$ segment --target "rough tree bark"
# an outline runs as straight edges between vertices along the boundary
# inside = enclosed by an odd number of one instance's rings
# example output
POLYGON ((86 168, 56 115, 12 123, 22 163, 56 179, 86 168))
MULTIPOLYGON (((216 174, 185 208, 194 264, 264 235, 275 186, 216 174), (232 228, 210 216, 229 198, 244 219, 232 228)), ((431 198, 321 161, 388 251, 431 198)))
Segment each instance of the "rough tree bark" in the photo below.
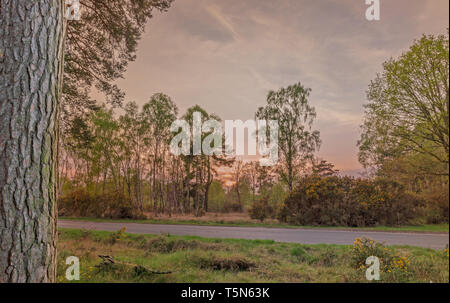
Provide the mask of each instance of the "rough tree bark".
POLYGON ((56 204, 57 186, 57 120, 63 67, 64 25, 64 0, 0 0, 0 282, 54 282, 56 278, 56 244, 57 232, 56 228, 57 214, 56 204))

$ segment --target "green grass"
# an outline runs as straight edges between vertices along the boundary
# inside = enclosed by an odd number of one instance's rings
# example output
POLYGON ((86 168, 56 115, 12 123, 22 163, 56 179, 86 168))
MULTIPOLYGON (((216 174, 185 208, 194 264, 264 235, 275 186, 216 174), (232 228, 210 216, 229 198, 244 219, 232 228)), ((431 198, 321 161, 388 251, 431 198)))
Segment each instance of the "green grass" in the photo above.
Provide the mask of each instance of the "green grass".
POLYGON ((106 219, 78 217, 61 217, 58 219, 65 220, 87 221, 96 222, 106 222, 129 223, 156 224, 190 225, 211 226, 228 226, 251 227, 281 228, 304 229, 326 229, 349 230, 383 231, 400 232, 420 232, 424 233, 431 232, 449 233, 449 224, 422 225, 412 226, 400 226, 396 227, 388 226, 366 227, 360 227, 356 228, 346 227, 310 226, 299 226, 284 224, 274 224, 256 223, 241 221, 225 221, 221 220, 215 221, 185 220, 174 220, 154 219, 142 220, 120 219, 106 219))
MULTIPOLYGON (((114 233, 109 232, 66 229, 60 229, 58 248, 58 282, 65 282, 66 258, 70 256, 79 256, 81 269, 81 282, 165 282, 169 283, 186 282, 190 283, 207 282, 217 283, 226 282, 367 282, 365 278, 365 268, 356 268, 354 264, 355 250, 346 245, 306 245, 290 243, 282 243, 266 240, 215 239, 188 236, 166 236, 126 234, 124 230, 114 233), (109 255, 123 264, 100 266, 101 261, 98 255, 109 255), (144 272, 138 265, 156 271, 171 271, 171 274, 160 275, 144 272)), ((403 247, 388 247, 392 254, 406 257, 409 263, 407 271, 381 272, 381 282, 449 282, 449 263, 448 252, 422 248, 401 246, 403 247)))

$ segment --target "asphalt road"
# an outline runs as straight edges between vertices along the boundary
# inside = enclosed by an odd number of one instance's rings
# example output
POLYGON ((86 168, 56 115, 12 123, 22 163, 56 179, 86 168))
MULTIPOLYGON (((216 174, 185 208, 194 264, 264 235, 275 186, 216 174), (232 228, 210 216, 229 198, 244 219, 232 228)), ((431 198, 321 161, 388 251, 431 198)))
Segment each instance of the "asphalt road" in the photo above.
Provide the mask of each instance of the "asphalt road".
POLYGON ((116 231, 125 226, 128 233, 139 234, 164 234, 197 236, 211 238, 263 239, 272 240, 279 242, 285 242, 309 244, 352 244, 356 238, 367 237, 389 245, 406 245, 424 247, 436 249, 443 249, 449 242, 449 234, 433 233, 384 232, 335 230, 323 229, 293 229, 250 227, 201 226, 191 225, 170 225, 148 224, 126 223, 107 223, 79 221, 73 221, 59 220, 59 227, 67 228, 97 230, 110 231, 116 231))

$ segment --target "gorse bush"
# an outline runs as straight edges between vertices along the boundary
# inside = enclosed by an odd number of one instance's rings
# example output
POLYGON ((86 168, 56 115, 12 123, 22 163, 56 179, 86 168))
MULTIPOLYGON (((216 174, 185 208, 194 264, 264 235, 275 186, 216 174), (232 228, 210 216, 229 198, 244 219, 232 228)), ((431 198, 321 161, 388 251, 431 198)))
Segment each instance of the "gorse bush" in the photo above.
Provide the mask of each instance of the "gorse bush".
POLYGON ((414 223, 423 216, 424 201, 414 194, 407 192, 404 186, 394 181, 381 178, 373 180, 354 180, 354 185, 351 191, 351 199, 356 200, 357 204, 363 206, 362 212, 364 215, 364 225, 368 226, 379 225, 401 225, 414 223))
POLYGON ((330 177, 309 176, 302 179, 296 188, 285 200, 282 208, 278 216, 280 221, 298 225, 350 226, 351 227, 385 225, 396 225, 411 224, 423 215, 423 202, 414 195, 407 192, 403 186, 398 183, 384 179, 368 180, 334 176, 330 177))
POLYGON ((366 269, 366 259, 372 256, 377 257, 380 261, 380 270, 386 270, 386 267, 389 263, 389 261, 392 257, 392 252, 382 244, 371 239, 367 238, 356 238, 353 245, 351 252, 352 260, 352 267, 359 269, 366 269))
POLYGON ((410 279, 413 273, 411 268, 411 260, 407 257, 395 254, 392 250, 386 247, 382 244, 369 238, 356 238, 351 250, 352 262, 353 267, 364 272, 370 265, 365 264, 368 257, 377 257, 380 263, 380 272, 384 275, 382 280, 390 280, 401 281, 410 279))

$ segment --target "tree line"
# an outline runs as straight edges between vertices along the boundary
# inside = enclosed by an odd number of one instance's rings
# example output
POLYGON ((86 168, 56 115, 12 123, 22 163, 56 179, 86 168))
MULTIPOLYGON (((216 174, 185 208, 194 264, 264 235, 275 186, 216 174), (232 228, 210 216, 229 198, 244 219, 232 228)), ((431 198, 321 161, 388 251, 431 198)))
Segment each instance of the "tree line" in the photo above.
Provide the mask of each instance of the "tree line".
MULTIPOLYGON (((209 211, 210 199, 215 197, 210 192, 213 181, 219 179, 218 169, 225 167, 231 172, 233 179, 232 191, 236 201, 224 208, 242 212, 249 201, 244 201, 242 196, 243 186, 252 192, 252 202, 262 192, 278 181, 287 183, 287 190, 291 190, 304 166, 298 166, 314 159, 313 153, 320 142, 318 131, 310 131, 315 114, 314 108, 309 106, 307 97, 310 91, 299 83, 268 94, 268 104, 257 111, 255 117, 267 120, 279 119, 280 133, 279 145, 282 151, 279 163, 273 168, 260 166, 257 162, 245 163, 241 160, 225 155, 196 155, 192 154, 193 140, 190 147, 191 153, 187 155, 175 155, 170 152, 170 143, 176 133, 171 132, 172 123, 178 118, 178 108, 168 95, 160 93, 153 95, 147 103, 140 107, 134 102, 128 103, 121 108, 122 115, 117 114, 113 109, 102 106, 90 111, 85 117, 78 116, 71 121, 62 140, 59 192, 61 197, 60 212, 67 215, 81 213, 73 207, 82 205, 72 202, 80 199, 80 189, 84 190, 83 195, 95 204, 101 196, 113 192, 130 208, 124 213, 128 217, 142 217, 145 211, 150 212, 154 215, 178 213, 192 213, 199 216, 209 211), (278 107, 272 106, 275 101, 278 107)), ((180 118, 188 122, 192 129, 194 112, 200 112, 204 122, 211 119, 222 120, 215 114, 210 113, 196 104, 187 110, 180 118)), ((202 132, 202 140, 212 133, 202 132)), ((98 205, 105 210, 108 206, 98 205)), ((231 147, 222 146, 223 150, 231 147)), ((100 216, 105 215, 96 211, 100 216)))

